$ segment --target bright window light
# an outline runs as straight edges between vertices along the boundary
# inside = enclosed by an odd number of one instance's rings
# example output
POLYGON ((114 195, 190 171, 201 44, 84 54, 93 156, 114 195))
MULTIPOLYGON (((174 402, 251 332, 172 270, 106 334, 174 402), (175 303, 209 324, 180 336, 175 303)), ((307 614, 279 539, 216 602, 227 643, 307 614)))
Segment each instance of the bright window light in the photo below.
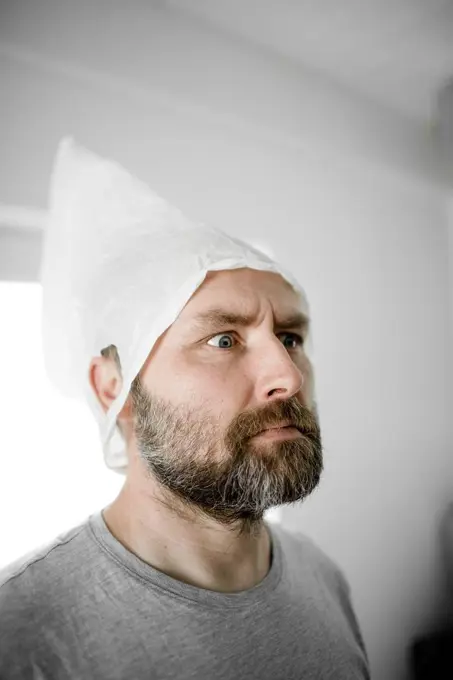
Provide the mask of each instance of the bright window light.
POLYGON ((41 284, 0 282, 0 306, 2 318, 2 333, 0 339, 0 374, 2 378, 0 405, 2 416, 2 468, 0 476, 0 567, 83 521, 88 515, 101 509, 113 501, 124 482, 124 477, 109 470, 103 462, 102 448, 97 426, 88 406, 60 395, 49 382, 44 367, 41 337, 41 315, 42 293, 41 284))

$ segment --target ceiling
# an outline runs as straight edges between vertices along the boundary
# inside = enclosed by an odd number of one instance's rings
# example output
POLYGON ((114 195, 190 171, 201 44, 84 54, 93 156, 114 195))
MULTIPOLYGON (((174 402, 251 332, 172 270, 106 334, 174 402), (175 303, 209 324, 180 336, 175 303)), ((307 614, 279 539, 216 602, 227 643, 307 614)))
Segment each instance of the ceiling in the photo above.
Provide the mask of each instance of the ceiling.
POLYGON ((322 71, 347 86, 371 98, 408 116, 422 120, 430 120, 435 110, 438 92, 453 75, 453 0, 212 0, 165 0, 165 4, 194 15, 234 35, 242 37, 311 68, 322 71))

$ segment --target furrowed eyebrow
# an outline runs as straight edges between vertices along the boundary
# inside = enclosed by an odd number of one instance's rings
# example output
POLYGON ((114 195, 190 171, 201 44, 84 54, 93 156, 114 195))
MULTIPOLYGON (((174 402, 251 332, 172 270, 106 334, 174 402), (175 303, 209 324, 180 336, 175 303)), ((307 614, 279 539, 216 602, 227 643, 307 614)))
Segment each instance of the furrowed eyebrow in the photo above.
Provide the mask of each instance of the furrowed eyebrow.
MULTIPOLYGON (((200 327, 248 326, 252 324, 255 319, 251 316, 239 313, 235 313, 220 309, 212 309, 199 313, 194 319, 194 323, 200 327)), ((303 330, 308 330, 310 322, 309 318, 301 312, 296 311, 287 316, 275 320, 275 327, 283 330, 296 329, 303 330)))

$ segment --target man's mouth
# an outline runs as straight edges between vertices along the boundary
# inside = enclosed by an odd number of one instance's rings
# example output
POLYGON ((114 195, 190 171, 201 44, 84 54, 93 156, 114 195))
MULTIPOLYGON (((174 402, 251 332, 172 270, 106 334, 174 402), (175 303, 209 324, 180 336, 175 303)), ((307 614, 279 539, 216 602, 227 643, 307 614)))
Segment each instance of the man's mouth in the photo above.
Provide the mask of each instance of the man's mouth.
POLYGON ((263 432, 271 430, 278 430, 290 427, 298 429, 296 425, 293 423, 289 421, 283 421, 279 424, 273 425, 263 429, 260 433, 263 432))
POLYGON ((281 423, 281 424, 268 427, 264 429, 255 436, 261 439, 288 439, 300 437, 302 434, 299 429, 290 423, 281 423))

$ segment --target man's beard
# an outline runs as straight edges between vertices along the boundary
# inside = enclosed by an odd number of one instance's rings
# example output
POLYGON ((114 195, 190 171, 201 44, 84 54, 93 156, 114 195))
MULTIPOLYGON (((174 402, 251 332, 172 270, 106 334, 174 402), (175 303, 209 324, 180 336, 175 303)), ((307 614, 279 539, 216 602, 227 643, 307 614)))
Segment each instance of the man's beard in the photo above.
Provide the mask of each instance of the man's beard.
POLYGON ((169 509, 175 510, 175 498, 187 509, 214 519, 226 526, 239 527, 239 533, 250 532, 260 524, 264 514, 270 508, 303 500, 317 487, 323 468, 322 442, 316 409, 311 412, 295 398, 274 401, 262 408, 239 414, 223 433, 219 417, 208 411, 202 414, 186 405, 174 406, 147 393, 137 377, 130 390, 135 419, 134 430, 140 455, 149 474, 158 481, 169 509), (295 439, 259 441, 250 439, 267 427, 275 426, 284 421, 290 421, 303 435, 295 439))

